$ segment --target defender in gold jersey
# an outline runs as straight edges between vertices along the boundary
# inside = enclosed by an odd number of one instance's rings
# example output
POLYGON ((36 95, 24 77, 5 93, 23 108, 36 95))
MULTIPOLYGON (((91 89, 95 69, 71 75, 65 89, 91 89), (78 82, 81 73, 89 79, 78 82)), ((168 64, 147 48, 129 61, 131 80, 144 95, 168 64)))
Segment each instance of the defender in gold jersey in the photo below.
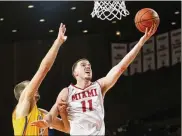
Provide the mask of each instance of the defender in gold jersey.
MULTIPOLYGON (((67 37, 67 36, 64 35, 66 31, 66 26, 61 23, 59 30, 58 36, 54 43, 42 61, 38 70, 34 76, 33 77, 31 81, 24 81, 15 86, 14 92, 15 96, 18 101, 18 103, 13 112, 12 116, 12 120, 14 132, 14 135, 20 136, 35 136, 48 135, 48 129, 46 128, 40 128, 33 126, 31 126, 30 122, 37 120, 41 120, 47 112, 46 110, 40 109, 37 106, 37 101, 38 101, 40 97, 38 91, 38 89, 43 80, 48 72, 51 68, 55 60, 59 50, 60 46, 66 41, 67 37)), ((50 127, 54 127, 53 128, 64 132, 69 133, 69 124, 67 118, 66 112, 65 110, 60 112, 62 115, 62 119, 56 118, 53 122, 50 127)))

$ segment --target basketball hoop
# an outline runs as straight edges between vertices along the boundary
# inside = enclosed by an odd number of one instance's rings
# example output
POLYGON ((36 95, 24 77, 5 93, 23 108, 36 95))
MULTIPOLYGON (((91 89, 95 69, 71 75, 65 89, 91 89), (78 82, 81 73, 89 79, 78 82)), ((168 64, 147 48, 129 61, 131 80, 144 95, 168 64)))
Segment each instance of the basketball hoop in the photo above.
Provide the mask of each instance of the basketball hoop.
POLYGON ((94 0, 95 4, 94 2, 94 8, 91 14, 92 18, 95 16, 96 16, 102 20, 108 19, 110 21, 114 19, 114 18, 118 18, 116 19, 121 20, 123 15, 124 17, 128 15, 129 15, 129 11, 126 9, 125 2, 124 0, 113 0, 115 1, 108 0, 104 1, 106 0, 97 1, 99 0, 94 0))

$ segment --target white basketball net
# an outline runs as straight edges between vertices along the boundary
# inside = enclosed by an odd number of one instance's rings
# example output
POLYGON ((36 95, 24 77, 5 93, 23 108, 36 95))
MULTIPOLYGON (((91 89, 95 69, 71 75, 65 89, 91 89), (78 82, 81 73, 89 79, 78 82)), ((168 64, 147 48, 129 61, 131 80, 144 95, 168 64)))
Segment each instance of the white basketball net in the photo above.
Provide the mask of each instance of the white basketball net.
POLYGON ((103 0, 101 1, 95 0, 93 12, 91 13, 92 19, 95 15, 96 16, 102 20, 108 19, 110 21, 114 19, 115 18, 119 19, 120 21, 122 17, 122 16, 126 16, 129 15, 129 11, 126 9, 125 2, 124 0, 113 0, 115 1, 107 0, 103 0))

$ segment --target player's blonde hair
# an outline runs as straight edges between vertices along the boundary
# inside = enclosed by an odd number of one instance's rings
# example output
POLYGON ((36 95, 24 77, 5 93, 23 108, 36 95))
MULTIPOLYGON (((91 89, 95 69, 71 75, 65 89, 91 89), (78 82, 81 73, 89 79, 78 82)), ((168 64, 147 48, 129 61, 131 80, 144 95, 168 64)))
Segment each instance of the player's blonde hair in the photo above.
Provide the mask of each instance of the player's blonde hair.
POLYGON ((77 65, 80 61, 84 60, 88 61, 88 59, 84 58, 78 60, 73 64, 72 69, 72 75, 75 79, 74 72, 74 71, 77 65))
POLYGON ((16 99, 19 100, 20 96, 22 92, 29 83, 31 81, 26 80, 24 81, 23 81, 17 84, 14 88, 14 94, 16 99))

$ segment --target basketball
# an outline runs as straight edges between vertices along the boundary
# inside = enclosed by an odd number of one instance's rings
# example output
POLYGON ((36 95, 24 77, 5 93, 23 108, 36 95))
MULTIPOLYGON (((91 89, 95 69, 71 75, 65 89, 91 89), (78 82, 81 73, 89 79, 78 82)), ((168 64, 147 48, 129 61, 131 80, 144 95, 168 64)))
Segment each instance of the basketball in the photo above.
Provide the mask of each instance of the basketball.
POLYGON ((146 28, 148 27, 148 30, 151 28, 154 23, 155 23, 157 27, 156 26, 156 31, 158 26, 159 26, 160 20, 158 13, 154 10, 150 8, 144 8, 140 10, 139 10, 136 15, 135 18, 135 24, 137 28, 140 32, 145 33, 146 28))

